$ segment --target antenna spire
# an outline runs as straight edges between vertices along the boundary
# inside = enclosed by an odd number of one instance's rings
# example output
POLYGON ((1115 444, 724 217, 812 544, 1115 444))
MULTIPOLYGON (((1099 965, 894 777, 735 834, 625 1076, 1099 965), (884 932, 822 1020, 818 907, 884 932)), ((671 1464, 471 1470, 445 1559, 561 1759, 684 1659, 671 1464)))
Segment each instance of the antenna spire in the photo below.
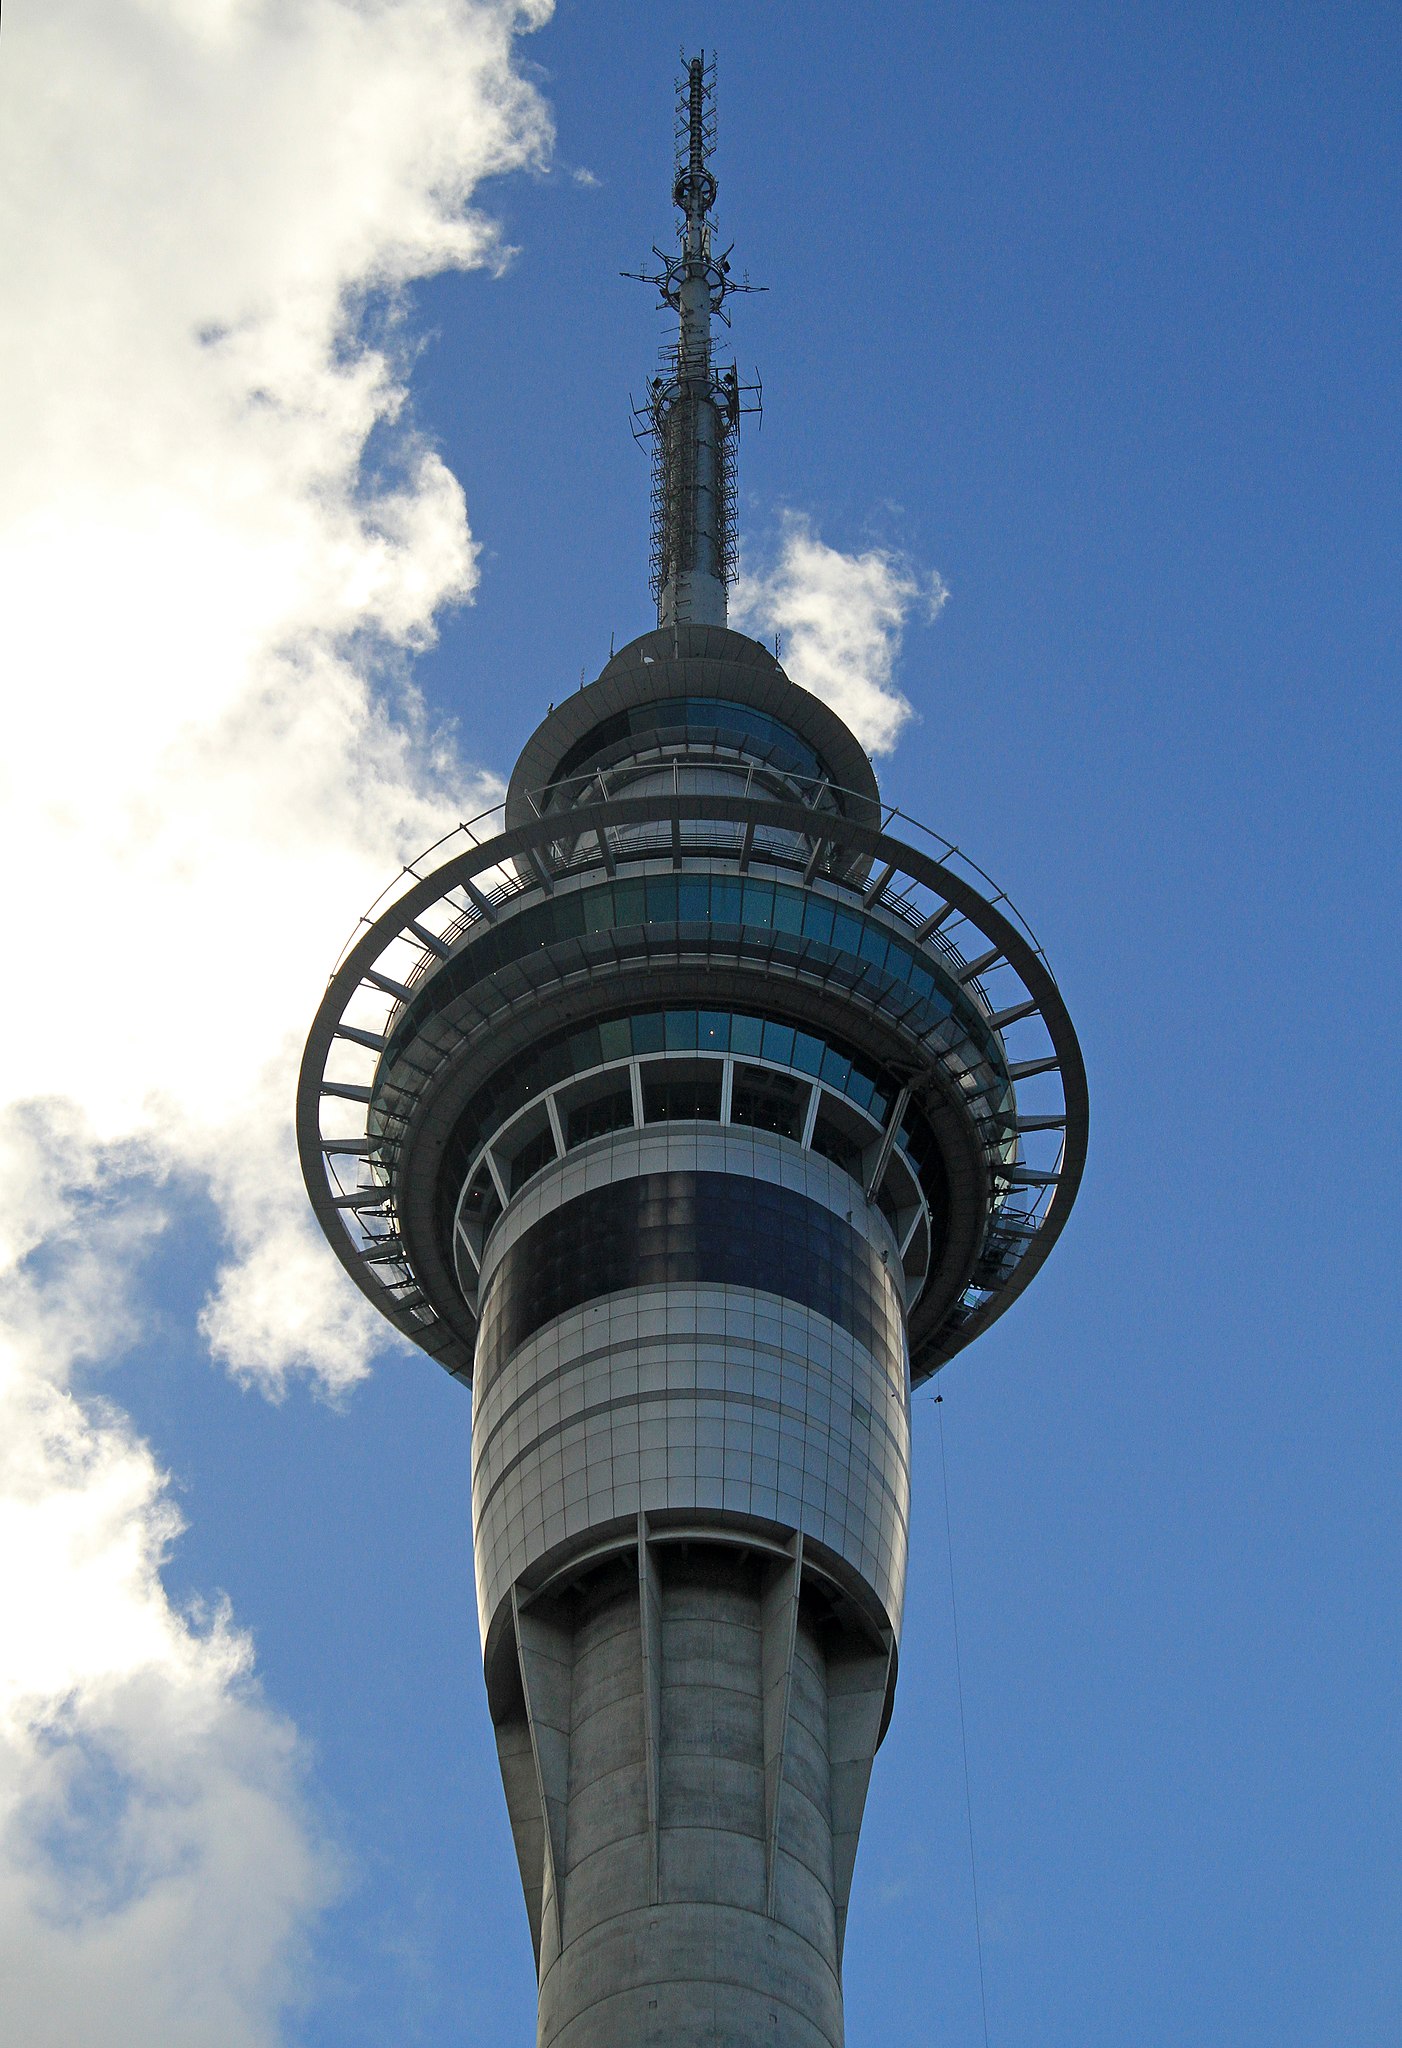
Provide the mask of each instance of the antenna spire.
POLYGON ((676 254, 654 247, 661 271, 629 273, 658 288, 663 304, 678 316, 678 338, 662 348, 659 373, 650 380, 647 400, 634 409, 635 433, 652 447, 652 584, 660 626, 688 623, 724 625, 736 558, 736 446, 742 413, 759 410, 760 386, 741 386, 735 364, 717 365, 713 355, 712 318, 730 324, 723 305, 730 292, 754 288, 730 279, 729 251, 713 253, 710 215, 718 187, 709 163, 715 144, 715 61, 703 52, 687 61, 678 85, 673 202, 683 215, 676 254))

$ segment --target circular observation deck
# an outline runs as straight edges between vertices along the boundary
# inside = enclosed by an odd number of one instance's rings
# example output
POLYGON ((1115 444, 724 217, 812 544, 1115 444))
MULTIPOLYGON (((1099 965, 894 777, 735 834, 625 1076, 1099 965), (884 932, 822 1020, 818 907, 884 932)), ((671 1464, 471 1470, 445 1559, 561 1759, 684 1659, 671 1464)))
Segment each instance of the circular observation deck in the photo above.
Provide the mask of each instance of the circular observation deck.
MULTIPOLYGON (((367 917, 334 973, 308 1040, 298 1092, 298 1138, 309 1193, 329 1240, 359 1285, 397 1328, 465 1382, 473 1378, 480 1310, 511 1213, 565 1161, 663 1124, 717 1140, 747 1129, 772 1150, 846 1177, 883 1220, 915 1384, 929 1376, 1008 1308, 1040 1267, 1065 1222, 1083 1170, 1087 1131, 1086 1077, 1071 1022, 1038 943, 1002 894, 954 847, 880 802, 868 758, 837 716, 793 684, 759 643, 717 627, 645 634, 547 718, 522 752, 503 809, 465 825, 404 873, 367 917)), ((607 1261, 579 1285, 609 1286, 607 1261)))

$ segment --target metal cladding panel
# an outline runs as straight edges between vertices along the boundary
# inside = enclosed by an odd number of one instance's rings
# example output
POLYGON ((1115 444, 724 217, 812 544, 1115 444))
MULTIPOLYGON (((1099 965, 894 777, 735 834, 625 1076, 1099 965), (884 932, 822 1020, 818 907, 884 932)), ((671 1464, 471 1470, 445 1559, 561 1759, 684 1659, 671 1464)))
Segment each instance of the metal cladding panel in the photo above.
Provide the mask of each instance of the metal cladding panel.
MULTIPOLYGON (((762 1288, 674 1282, 613 1291, 554 1318, 503 1359, 474 1395, 473 1460, 474 1533, 480 1617, 484 1644, 512 1590, 545 1558, 580 1549, 641 1512, 727 1514, 799 1531, 844 1561, 871 1593, 893 1636, 899 1633, 907 1558, 910 1470, 908 1373, 899 1321, 892 1342, 871 1349, 830 1317, 762 1288)), ((721 1132, 699 1136, 659 1131, 600 1141, 543 1174, 504 1218, 489 1249, 487 1278, 544 1215, 580 1189, 662 1170, 752 1172, 757 1164, 861 1230, 878 1255, 892 1251, 888 1228, 843 1173, 778 1141, 721 1132)))

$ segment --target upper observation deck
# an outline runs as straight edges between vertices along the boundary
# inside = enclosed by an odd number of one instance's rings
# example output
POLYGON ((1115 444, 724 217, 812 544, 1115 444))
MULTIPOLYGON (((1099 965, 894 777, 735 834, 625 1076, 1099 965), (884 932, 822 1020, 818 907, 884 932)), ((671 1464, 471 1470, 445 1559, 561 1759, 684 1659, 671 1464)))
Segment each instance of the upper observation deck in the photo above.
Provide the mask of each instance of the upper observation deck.
POLYGON ((859 823, 876 824, 880 808, 876 778, 864 749, 834 711, 790 680, 773 654, 758 641, 723 626, 668 626, 638 637, 611 657, 598 679, 553 708, 524 747, 510 781, 504 816, 508 828, 606 796, 643 793, 674 766, 687 771, 689 788, 708 767, 725 780, 713 785, 815 801, 859 823))
POLYGON ((655 1123, 744 1126, 840 1165, 891 1229, 915 1380, 926 1377, 1010 1304, 1048 1253, 1080 1181, 1087 1125, 1084 1071, 1068 1016, 1037 942, 1002 894, 954 848, 882 804, 869 760, 837 714, 793 683, 767 648, 724 627, 670 624, 614 654, 598 680, 557 705, 523 748, 502 810, 466 826, 403 874, 336 969, 309 1042, 299 1098, 299 1140, 312 1200, 343 1262, 396 1325, 461 1378, 471 1378, 478 1329, 476 1289, 496 1223, 538 1175, 573 1151, 655 1123))

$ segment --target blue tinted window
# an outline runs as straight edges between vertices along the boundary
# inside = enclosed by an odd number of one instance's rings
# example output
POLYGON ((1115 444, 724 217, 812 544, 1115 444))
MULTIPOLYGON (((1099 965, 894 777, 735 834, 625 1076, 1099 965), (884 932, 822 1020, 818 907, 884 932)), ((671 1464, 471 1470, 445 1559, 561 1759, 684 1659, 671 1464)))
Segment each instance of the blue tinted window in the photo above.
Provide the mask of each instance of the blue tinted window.
MULTIPOLYGON (((993 1058, 990 1036, 971 999, 944 985, 911 942, 890 933, 876 921, 792 887, 755 878, 692 877, 672 874, 614 881, 533 904, 477 934, 467 946, 425 979, 395 1027, 391 1045, 382 1064, 382 1073, 429 1014, 512 961, 519 961, 567 935, 635 928, 647 923, 675 925, 683 908, 688 923, 705 922, 706 916, 760 931, 796 931, 799 909, 806 938, 870 963, 906 983, 940 1020, 953 1015, 986 1060, 993 1058)), ((849 963, 837 962, 835 972, 852 980, 849 963)), ((608 957, 595 938, 594 953, 601 961, 608 957)))
POLYGON ((713 876, 710 887, 710 916, 714 922, 737 924, 742 923, 742 885, 738 878, 733 880, 713 876))
POLYGON ((832 940, 834 909, 832 903, 818 897, 809 897, 805 902, 802 928, 805 935, 823 944, 830 944, 832 940))
POLYGON ((846 1092, 852 1071, 851 1059, 831 1047, 825 1047, 820 1072, 821 1078, 835 1089, 846 1092))
POLYGON ((794 933, 800 932, 803 927, 803 894, 800 890, 776 886, 774 922, 776 928, 794 933))
POLYGON ((801 1032, 796 1032, 792 1063, 799 1071, 812 1075, 819 1075, 825 1049, 821 1041, 801 1032))
POLYGON ((677 915, 677 883, 673 876, 653 876, 646 879, 647 921, 651 923, 675 922, 677 915))
MULTIPOLYGON (((878 967, 886 967, 888 955, 892 950, 888 936, 877 926, 866 922, 862 929, 858 949, 860 956, 878 967)), ((893 969, 898 974, 902 965, 906 964, 899 955, 893 969)))
POLYGON ((731 1048, 734 1053, 759 1057, 761 1051, 763 1024, 759 1018, 737 1014, 732 1020, 731 1048))
POLYGON ((766 928, 772 925, 773 917, 774 887, 772 883, 747 879, 743 885, 743 923, 766 928))
POLYGON ((792 1061, 795 1033, 793 1028, 767 1020, 763 1027, 761 1044, 763 1057, 779 1064, 788 1064, 792 1061))

